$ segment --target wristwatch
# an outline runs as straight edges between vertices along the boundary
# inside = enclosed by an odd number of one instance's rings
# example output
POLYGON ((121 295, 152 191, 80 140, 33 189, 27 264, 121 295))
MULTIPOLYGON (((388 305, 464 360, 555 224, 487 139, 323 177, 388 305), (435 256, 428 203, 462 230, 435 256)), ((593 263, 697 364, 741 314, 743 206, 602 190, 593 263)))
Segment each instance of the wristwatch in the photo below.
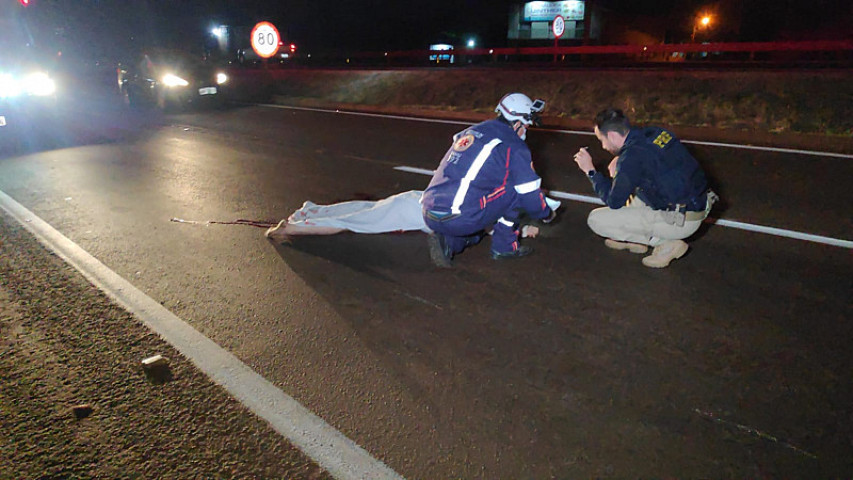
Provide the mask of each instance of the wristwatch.
POLYGON ((593 169, 589 171, 586 173, 591 180, 594 176, 597 170, 593 169))

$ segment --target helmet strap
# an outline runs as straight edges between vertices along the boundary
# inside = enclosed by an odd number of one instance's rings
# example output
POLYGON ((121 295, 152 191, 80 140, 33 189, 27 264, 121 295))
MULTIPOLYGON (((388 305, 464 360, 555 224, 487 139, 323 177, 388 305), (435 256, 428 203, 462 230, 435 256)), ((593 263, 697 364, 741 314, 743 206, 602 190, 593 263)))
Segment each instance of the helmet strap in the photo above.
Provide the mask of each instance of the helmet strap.
POLYGON ((512 124, 512 127, 515 132, 522 140, 526 140, 527 127, 524 123, 519 120, 515 120, 512 124))

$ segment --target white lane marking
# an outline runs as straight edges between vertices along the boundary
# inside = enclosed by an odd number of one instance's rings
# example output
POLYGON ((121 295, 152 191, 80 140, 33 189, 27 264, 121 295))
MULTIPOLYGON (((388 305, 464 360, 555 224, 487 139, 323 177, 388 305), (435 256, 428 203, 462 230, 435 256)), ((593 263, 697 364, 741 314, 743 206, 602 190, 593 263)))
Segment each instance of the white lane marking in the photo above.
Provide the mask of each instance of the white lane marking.
POLYGON ((413 167, 403 166, 397 166, 393 168, 396 170, 413 173, 431 176, 435 173, 434 170, 431 170, 413 167))
POLYGON ((470 126, 473 122, 436 119, 417 117, 359 112, 315 108, 290 106, 273 104, 258 104, 257 106, 272 108, 297 110, 327 113, 334 113, 348 115, 382 118, 401 120, 425 122, 428 123, 454 124, 470 126))
POLYGON ((401 476, 296 401, 231 354, 142 292, 6 194, 0 190, 0 206, 36 237, 42 244, 55 253, 121 306, 135 315, 150 329, 157 333, 189 359, 210 378, 225 389, 254 413, 270 423, 272 427, 338 480, 386 479, 401 480, 401 476))
POLYGON ((604 205, 604 202, 597 197, 590 196, 577 194, 568 193, 559 191, 549 191, 548 195, 556 198, 567 199, 580 202, 600 205, 604 205))
MULTIPOLYGON (((846 248, 853 249, 853 241, 823 236, 802 232, 746 223, 732 220, 720 219, 709 217, 704 221, 726 227, 796 239, 846 248)), ((547 195, 558 198, 599 205, 605 204, 597 197, 582 195, 551 190, 547 195)), ((432 175, 434 171, 404 166, 393 167, 396 170, 427 175, 432 175)))
POLYGON ((828 152, 783 148, 746 145, 711 142, 687 140, 682 140, 682 143, 694 144, 708 146, 738 149, 766 151, 772 152, 819 156, 853 159, 853 154, 848 154, 828 152))
MULTIPOLYGON (((297 110, 371 117, 434 123, 463 125, 470 126, 473 122, 458 121, 394 115, 315 108, 270 104, 257 104, 257 106, 272 108, 297 110)), ((784 153, 853 159, 853 154, 782 148, 700 141, 681 139, 682 143, 737 149, 765 151, 779 153, 784 153)), ((593 132, 587 131, 538 128, 537 130, 569 134, 594 136, 593 132)))
MULTIPOLYGON (((804 155, 821 156, 839 158, 853 159, 853 154, 849 154, 829 152, 796 149, 737 144, 716 142, 701 141, 680 139, 682 143, 725 148, 764 151, 778 153, 784 153, 804 155)), ((550 130, 557 132, 578 135, 594 135, 594 132, 571 130, 550 130)))
POLYGON ((846 240, 789 230, 759 225, 750 224, 732 220, 708 218, 705 222, 732 228, 790 238, 808 241, 846 248, 850 249, 853 248, 853 241, 846 240))

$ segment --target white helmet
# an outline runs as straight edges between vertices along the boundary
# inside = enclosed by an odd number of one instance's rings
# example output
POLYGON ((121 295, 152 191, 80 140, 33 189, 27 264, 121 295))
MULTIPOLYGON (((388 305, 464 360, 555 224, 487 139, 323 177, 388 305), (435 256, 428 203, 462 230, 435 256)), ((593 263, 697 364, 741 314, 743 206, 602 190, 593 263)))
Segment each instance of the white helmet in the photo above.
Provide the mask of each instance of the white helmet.
POLYGON ((523 125, 530 126, 539 123, 539 116, 535 115, 545 108, 545 101, 538 99, 533 101, 527 96, 521 93, 512 93, 504 96, 500 101, 495 110, 498 113, 510 122, 521 121, 523 125))

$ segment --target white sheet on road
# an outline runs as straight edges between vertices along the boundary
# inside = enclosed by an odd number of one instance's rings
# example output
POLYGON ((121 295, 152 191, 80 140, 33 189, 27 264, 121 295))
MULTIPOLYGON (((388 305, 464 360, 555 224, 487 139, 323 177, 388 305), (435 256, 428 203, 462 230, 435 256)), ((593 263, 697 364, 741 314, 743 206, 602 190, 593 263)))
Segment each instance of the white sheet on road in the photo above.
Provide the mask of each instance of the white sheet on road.
MULTIPOLYGON (((319 205, 307 201, 287 219, 289 224, 319 226, 345 229, 357 233, 366 233, 370 234, 419 230, 427 233, 431 231, 424 223, 420 201, 423 191, 412 190, 400 193, 378 201, 350 201, 328 205, 319 205)), ((560 206, 561 202, 545 197, 549 206, 555 210, 560 206)))
POLYGON ((420 230, 426 232, 430 232, 423 219, 420 201, 423 191, 412 190, 400 193, 378 201, 351 201, 329 205, 317 205, 312 202, 308 201, 288 218, 288 223, 296 225, 307 225, 340 228, 357 233, 386 233, 390 232, 420 230))

